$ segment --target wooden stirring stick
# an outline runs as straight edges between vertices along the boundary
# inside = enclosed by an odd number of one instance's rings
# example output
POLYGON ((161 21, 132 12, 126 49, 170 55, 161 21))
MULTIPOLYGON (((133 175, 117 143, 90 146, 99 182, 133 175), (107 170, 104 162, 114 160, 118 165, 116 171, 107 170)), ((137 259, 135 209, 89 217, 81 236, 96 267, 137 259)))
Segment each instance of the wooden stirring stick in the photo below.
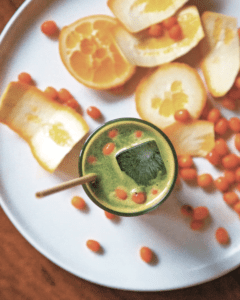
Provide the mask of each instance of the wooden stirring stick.
POLYGON ((48 189, 41 191, 38 192, 34 195, 38 198, 42 198, 49 195, 62 191, 75 186, 78 185, 87 183, 95 180, 97 176, 96 174, 92 173, 89 174, 82 177, 71 180, 58 185, 48 189))

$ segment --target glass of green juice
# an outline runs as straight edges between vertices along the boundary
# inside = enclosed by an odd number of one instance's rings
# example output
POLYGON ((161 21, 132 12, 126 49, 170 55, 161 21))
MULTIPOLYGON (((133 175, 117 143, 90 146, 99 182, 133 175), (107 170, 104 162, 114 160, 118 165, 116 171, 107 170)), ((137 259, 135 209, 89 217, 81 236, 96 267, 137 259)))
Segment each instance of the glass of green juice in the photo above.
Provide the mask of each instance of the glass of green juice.
POLYGON ((149 122, 135 118, 122 118, 115 119, 106 123, 91 134, 85 143, 80 154, 79 163, 79 175, 82 176, 92 173, 96 174, 97 178, 93 181, 83 185, 85 192, 93 202, 104 210, 116 215, 125 216, 134 216, 141 215, 153 210, 165 201, 173 189, 177 176, 178 169, 177 156, 173 146, 168 137, 158 128, 149 122))

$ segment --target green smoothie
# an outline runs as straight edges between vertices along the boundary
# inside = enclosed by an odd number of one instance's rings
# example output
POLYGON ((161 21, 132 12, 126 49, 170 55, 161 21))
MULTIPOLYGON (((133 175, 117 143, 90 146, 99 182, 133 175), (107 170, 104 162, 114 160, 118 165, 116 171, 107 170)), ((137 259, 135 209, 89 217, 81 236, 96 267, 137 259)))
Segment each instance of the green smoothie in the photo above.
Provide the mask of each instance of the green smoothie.
POLYGON ((81 176, 91 173, 97 173, 97 179, 93 182, 84 185, 84 189, 90 198, 99 206, 105 210, 115 214, 129 216, 139 215, 147 212, 155 208, 166 199, 172 190, 176 180, 177 174, 177 160, 175 151, 171 143, 164 133, 152 124, 142 120, 131 118, 124 118, 108 122, 92 134, 85 144, 80 156, 79 165, 79 172, 81 176))

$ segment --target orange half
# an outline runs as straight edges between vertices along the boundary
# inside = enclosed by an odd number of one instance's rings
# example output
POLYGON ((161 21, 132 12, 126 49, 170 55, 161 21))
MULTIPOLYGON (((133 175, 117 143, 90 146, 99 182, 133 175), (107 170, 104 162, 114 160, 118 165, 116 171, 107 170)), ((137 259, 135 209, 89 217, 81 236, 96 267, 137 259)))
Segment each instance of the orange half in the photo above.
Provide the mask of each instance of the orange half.
POLYGON ((124 84, 135 72, 135 67, 128 62, 115 42, 110 33, 112 29, 117 23, 116 19, 106 15, 95 15, 85 17, 61 29, 59 40, 59 50, 62 62, 73 77, 81 83, 88 87, 96 89, 110 89, 124 84))

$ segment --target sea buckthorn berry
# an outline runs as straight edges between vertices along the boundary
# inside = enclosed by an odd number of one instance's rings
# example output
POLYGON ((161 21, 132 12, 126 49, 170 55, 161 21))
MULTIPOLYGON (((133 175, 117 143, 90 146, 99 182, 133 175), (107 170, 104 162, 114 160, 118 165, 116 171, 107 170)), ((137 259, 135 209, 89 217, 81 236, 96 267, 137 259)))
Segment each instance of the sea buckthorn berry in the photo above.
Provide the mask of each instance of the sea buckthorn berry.
POLYGON ((58 97, 60 102, 62 103, 66 103, 69 99, 73 98, 73 97, 70 92, 66 89, 65 88, 61 88, 58 93, 58 97))
POLYGON ((215 127, 214 129, 216 133, 220 135, 224 135, 227 131, 229 127, 228 124, 228 120, 225 118, 221 118, 216 122, 215 127))
POLYGON ((240 119, 236 117, 232 117, 231 119, 230 117, 229 123, 229 127, 232 131, 236 132, 240 132, 240 119))
POLYGON ((235 80, 234 85, 237 89, 240 89, 240 76, 237 76, 235 80))
POLYGON ((209 112, 207 118, 208 121, 215 123, 220 119, 221 115, 220 110, 216 108, 212 108, 209 112))
POLYGON ((154 195, 158 194, 158 190, 156 189, 152 189, 151 192, 152 195, 154 195))
POLYGON ((191 156, 187 154, 183 155, 178 156, 178 163, 179 167, 185 168, 189 168, 193 166, 193 160, 191 156))
POLYGON ((236 186, 236 188, 240 193, 240 184, 239 182, 236 186))
POLYGON ((176 111, 174 115, 175 120, 180 121, 178 122, 182 122, 184 123, 189 121, 191 117, 189 111, 186 109, 183 109, 176 111))
POLYGON ((71 98, 67 100, 66 103, 67 106, 72 108, 72 109, 76 110, 80 108, 80 106, 76 99, 75 98, 71 98))
POLYGON ((207 119, 210 109, 209 101, 208 103, 207 101, 202 111, 201 116, 202 119, 207 119))
POLYGON ((234 138, 234 143, 237 150, 240 151, 240 133, 237 133, 234 138))
POLYGON ((215 166, 220 164, 221 162, 221 158, 217 151, 214 149, 212 149, 206 156, 206 158, 211 164, 215 166))
POLYGON ((229 97, 235 100, 239 99, 240 95, 240 90, 235 88, 231 88, 231 89, 228 94, 229 97))
POLYGON ((221 176, 219 177, 215 180, 215 184, 216 188, 222 192, 227 192, 229 188, 229 183, 225 177, 221 176))
POLYGON ((236 181, 236 175, 234 171, 232 170, 225 170, 224 173, 224 177, 226 178, 230 185, 234 184, 236 181))
POLYGON ((97 162, 97 158, 93 155, 90 155, 90 157, 89 155, 87 159, 88 163, 93 164, 97 162))
POLYGON ((74 196, 71 200, 71 204, 76 208, 80 210, 81 210, 85 209, 86 205, 85 200, 82 198, 78 196, 74 196))
POLYGON ((192 220, 190 224, 190 228, 193 230, 200 230, 204 225, 204 221, 202 220, 194 220, 196 219, 192 220))
POLYGON ((144 192, 139 192, 137 193, 133 193, 132 198, 133 201, 138 204, 143 204, 146 200, 146 193, 144 192))
POLYGON ((194 208, 193 212, 193 216, 194 220, 202 220, 206 219, 209 215, 209 211, 207 207, 203 206, 199 206, 199 207, 194 208))
POLYGON ((184 37, 183 36, 182 30, 179 24, 175 24, 177 25, 172 26, 168 31, 170 38, 176 40, 180 40, 184 37))
POLYGON ((116 215, 113 214, 109 212, 105 211, 104 212, 105 216, 109 219, 115 219, 116 215))
POLYGON ((233 111, 236 110, 237 106, 237 104, 235 100, 229 97, 225 97, 222 102, 222 104, 221 102, 222 106, 229 110, 233 111))
POLYGON ((164 32, 163 25, 160 23, 152 25, 148 28, 148 34, 153 37, 158 37, 162 36, 164 32))
POLYGON ((126 200, 128 196, 126 191, 124 189, 118 188, 116 190, 115 188, 115 193, 116 197, 122 200, 126 200))
POLYGON ((238 167, 235 172, 235 176, 236 182, 240 182, 240 167, 238 167))
POLYGON ((98 252, 101 248, 100 243, 95 240, 89 239, 88 241, 87 239, 86 245, 88 248, 89 249, 94 252, 98 252))
POLYGON ((45 34, 49 36, 51 36, 57 33, 58 32, 58 28, 56 22, 52 20, 48 20, 44 22, 41 25, 41 31, 45 34))
POLYGON ((231 206, 235 205, 239 200, 239 199, 238 195, 234 192, 230 191, 232 192, 227 192, 223 194, 223 198, 226 203, 231 206))
POLYGON ((217 153, 221 156, 224 156, 228 154, 229 153, 229 149, 227 144, 225 140, 221 138, 217 139, 219 140, 216 140, 214 148, 217 153))
POLYGON ((183 179, 188 181, 189 180, 193 180, 197 178, 197 172, 195 168, 182 168, 184 169, 180 169, 179 173, 180 173, 181 178, 183 178, 183 179))
POLYGON ((27 84, 31 84, 32 82, 32 78, 30 74, 26 72, 23 72, 18 75, 18 80, 23 83, 27 84))
POLYGON ((102 151, 104 155, 109 155, 113 152, 115 148, 115 144, 111 142, 109 143, 108 143, 104 146, 102 151))
POLYGON ((229 235, 226 229, 222 227, 220 227, 216 230, 215 235, 215 237, 217 241, 219 244, 223 244, 224 245, 229 243, 230 239, 229 240, 229 235))
POLYGON ((240 213, 240 201, 238 201, 233 207, 234 211, 238 213, 239 215, 240 213))
POLYGON ((91 118, 96 119, 100 118, 101 116, 101 112, 98 108, 94 106, 91 106, 87 108, 87 113, 91 118))
POLYGON ((213 183, 213 179, 211 175, 206 173, 207 174, 202 174, 197 177, 197 182, 199 186, 204 188, 208 187, 213 183))
POLYGON ((183 205, 180 210, 182 215, 187 216, 192 216, 193 214, 193 210, 192 206, 188 205, 183 205))
POLYGON ((118 134, 118 130, 117 129, 113 129, 108 132, 108 137, 113 138, 115 138, 118 134))
POLYGON ((153 254, 152 250, 148 247, 144 246, 145 247, 141 247, 140 252, 140 256, 143 261, 147 263, 150 263, 151 262, 153 258, 153 254))
POLYGON ((178 21, 176 17, 172 16, 173 17, 170 17, 162 21, 163 26, 167 29, 169 29, 175 25, 178 24, 178 21))
POLYGON ((138 130, 136 131, 135 132, 135 137, 139 138, 142 137, 143 132, 139 130, 138 130))
POLYGON ((239 164, 239 157, 235 154, 232 153, 227 155, 222 158, 222 164, 224 168, 229 169, 235 169, 239 164))
POLYGON ((58 97, 58 93, 56 89, 50 86, 48 87, 44 90, 44 94, 49 98, 53 100, 56 100, 58 97))

